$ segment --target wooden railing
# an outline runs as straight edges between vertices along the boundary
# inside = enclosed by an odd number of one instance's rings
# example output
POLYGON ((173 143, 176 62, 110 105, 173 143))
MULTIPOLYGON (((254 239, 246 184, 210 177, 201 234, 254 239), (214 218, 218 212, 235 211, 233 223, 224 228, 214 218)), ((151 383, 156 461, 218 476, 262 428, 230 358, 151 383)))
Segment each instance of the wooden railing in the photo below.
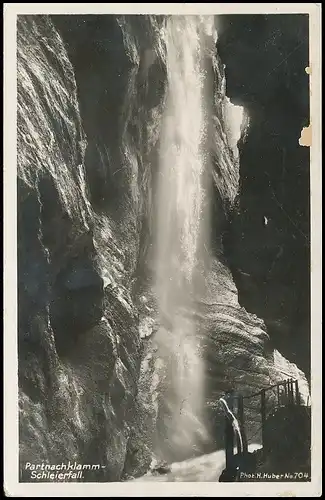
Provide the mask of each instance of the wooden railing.
POLYGON ((248 449, 247 435, 245 429, 245 400, 256 397, 260 398, 261 434, 263 449, 265 444, 265 424, 267 416, 267 400, 266 396, 267 392, 271 391, 275 392, 275 404, 273 404, 272 409, 280 406, 301 405, 298 380, 288 379, 262 389, 257 392, 244 396, 233 391, 228 391, 224 396, 230 411, 236 416, 241 432, 241 439, 235 434, 232 421, 228 414, 226 417, 225 430, 226 467, 231 463, 234 455, 234 450, 235 438, 237 441, 237 454, 243 454, 247 453, 248 449), (234 412, 236 402, 236 415, 234 412))

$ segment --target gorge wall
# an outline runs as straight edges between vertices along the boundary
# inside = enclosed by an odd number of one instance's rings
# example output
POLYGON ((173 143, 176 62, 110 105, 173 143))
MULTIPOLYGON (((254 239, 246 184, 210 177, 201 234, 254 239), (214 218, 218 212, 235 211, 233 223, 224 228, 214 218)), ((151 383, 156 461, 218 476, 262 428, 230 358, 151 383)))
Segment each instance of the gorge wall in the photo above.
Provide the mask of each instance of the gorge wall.
MULTIPOLYGON (((87 481, 119 481, 147 472, 153 457, 156 427, 164 418, 164 383, 167 367, 157 354, 155 339, 159 326, 157 302, 153 288, 151 254, 154 206, 157 184, 159 138, 166 93, 166 68, 165 49, 161 32, 165 19, 158 16, 20 16, 18 23, 18 256, 20 463, 22 480, 29 480, 23 465, 27 462, 61 463, 67 460, 104 465, 100 470, 87 473, 87 481)), ((240 183, 239 158, 230 141, 224 68, 216 51, 210 55, 214 89, 211 98, 214 134, 209 147, 213 166, 211 226, 211 252, 204 296, 197 297, 198 336, 205 368, 208 437, 192 452, 193 456, 223 448, 223 413, 215 404, 226 389, 233 388, 247 393, 290 376, 300 379, 301 397, 306 401, 309 387, 303 373, 276 350, 263 321, 243 308, 235 283, 236 261, 230 256, 242 252, 237 243, 225 244, 224 236, 235 217, 240 183)), ((249 439, 258 440, 259 422, 254 404, 247 415, 249 439)), ((169 453, 175 461, 190 457, 173 448, 169 453)))
POLYGON ((301 367, 309 380, 310 374, 310 150, 299 145, 301 130, 309 125, 309 77, 305 69, 309 66, 309 19, 307 15, 282 16, 274 15, 256 15, 244 16, 222 16, 218 46, 218 50, 226 69, 227 94, 234 103, 244 106, 250 118, 250 126, 245 142, 240 145, 240 186, 238 200, 238 212, 233 218, 227 232, 227 254, 238 288, 242 305, 265 320, 269 333, 278 349, 301 367))

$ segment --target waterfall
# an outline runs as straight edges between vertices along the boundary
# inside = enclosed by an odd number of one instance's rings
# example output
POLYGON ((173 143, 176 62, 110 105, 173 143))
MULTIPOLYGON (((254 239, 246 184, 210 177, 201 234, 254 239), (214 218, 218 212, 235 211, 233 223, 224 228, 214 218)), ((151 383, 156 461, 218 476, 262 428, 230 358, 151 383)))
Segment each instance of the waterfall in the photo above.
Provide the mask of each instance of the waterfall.
POLYGON ((208 148, 210 121, 209 117, 212 104, 211 52, 214 47, 213 30, 214 22, 213 17, 185 16, 172 16, 167 19, 164 34, 168 86, 160 142, 160 159, 158 179, 155 268, 156 272, 156 290, 160 315, 160 328, 156 335, 157 354, 163 361, 166 367, 163 410, 160 421, 164 428, 161 432, 165 437, 164 443, 158 438, 158 449, 165 459, 179 457, 185 458, 194 453, 205 434, 203 418, 204 394, 204 368, 200 353, 200 346, 195 323, 195 296, 203 292, 205 260, 208 254, 209 185, 208 181, 210 172, 208 148))
POLYGON ((229 406, 226 400, 223 397, 219 399, 219 403, 220 401, 224 407, 227 416, 230 420, 232 424, 233 429, 238 438, 240 446, 238 451, 241 453, 243 452, 243 439, 241 430, 240 425, 238 420, 234 414, 229 407, 229 406))

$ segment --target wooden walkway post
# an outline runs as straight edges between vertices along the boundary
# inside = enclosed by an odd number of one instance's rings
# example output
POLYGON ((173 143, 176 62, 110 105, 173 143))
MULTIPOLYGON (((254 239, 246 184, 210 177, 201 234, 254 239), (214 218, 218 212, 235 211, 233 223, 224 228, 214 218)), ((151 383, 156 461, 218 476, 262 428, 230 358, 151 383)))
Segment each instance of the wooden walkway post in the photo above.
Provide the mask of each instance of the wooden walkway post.
POLYGON ((294 386, 292 378, 289 383, 290 385, 290 396, 289 403, 292 405, 294 405, 295 401, 294 400, 294 386))
POLYGON ((280 406, 281 401, 280 392, 280 388, 278 384, 276 388, 277 392, 277 405, 280 406))
MULTIPOLYGON (((240 428, 241 432, 242 439, 243 451, 242 449, 243 454, 246 454, 248 450, 248 446, 246 434, 245 430, 244 415, 244 404, 243 397, 240 393, 240 395, 238 395, 238 413, 237 415, 240 428)), ((237 445, 237 449, 239 450, 239 442, 237 445)))
POLYGON ((288 403, 288 381, 285 381, 284 384, 284 393, 285 397, 284 400, 284 404, 287 405, 288 403))
MULTIPOLYGON (((226 463, 226 468, 231 467, 232 461, 233 463, 234 449, 234 432, 232 424, 232 423, 227 415, 225 418, 225 441, 226 463)), ((228 406, 231 412, 233 412, 233 391, 232 391, 228 393, 230 397, 226 399, 228 406)))
POLYGON ((265 433, 266 411, 266 393, 265 389, 261 389, 261 424, 262 436, 263 456, 265 459, 265 452, 266 452, 265 448, 266 444, 265 433))
POLYGON ((299 389, 298 380, 296 380, 295 383, 295 395, 296 403, 299 407, 301 402, 300 399, 299 389))

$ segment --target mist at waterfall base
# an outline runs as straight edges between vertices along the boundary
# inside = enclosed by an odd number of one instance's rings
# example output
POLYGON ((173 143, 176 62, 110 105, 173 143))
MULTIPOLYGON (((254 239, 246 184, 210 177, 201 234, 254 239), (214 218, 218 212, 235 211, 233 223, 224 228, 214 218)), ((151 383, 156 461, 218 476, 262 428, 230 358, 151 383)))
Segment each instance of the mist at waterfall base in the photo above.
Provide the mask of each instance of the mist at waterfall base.
MULTIPOLYGON (((163 404, 157 424, 155 450, 156 456, 168 461, 183 460, 202 453, 204 445, 210 439, 204 412, 205 390, 204 367, 195 317, 196 298, 204 296, 205 284, 205 274, 209 264, 210 191, 212 183, 210 149, 211 121, 211 110, 213 98, 213 88, 211 76, 213 50, 217 36, 213 17, 188 16, 184 17, 174 16, 167 20, 164 35, 164 42, 166 46, 167 90, 160 142, 160 156, 157 189, 156 224, 156 238, 154 264, 156 275, 156 290, 161 325, 154 338, 158 356, 167 367, 164 388, 163 404)), ((242 108, 229 104, 226 119, 228 125, 229 141, 235 148, 242 117, 242 108)))

